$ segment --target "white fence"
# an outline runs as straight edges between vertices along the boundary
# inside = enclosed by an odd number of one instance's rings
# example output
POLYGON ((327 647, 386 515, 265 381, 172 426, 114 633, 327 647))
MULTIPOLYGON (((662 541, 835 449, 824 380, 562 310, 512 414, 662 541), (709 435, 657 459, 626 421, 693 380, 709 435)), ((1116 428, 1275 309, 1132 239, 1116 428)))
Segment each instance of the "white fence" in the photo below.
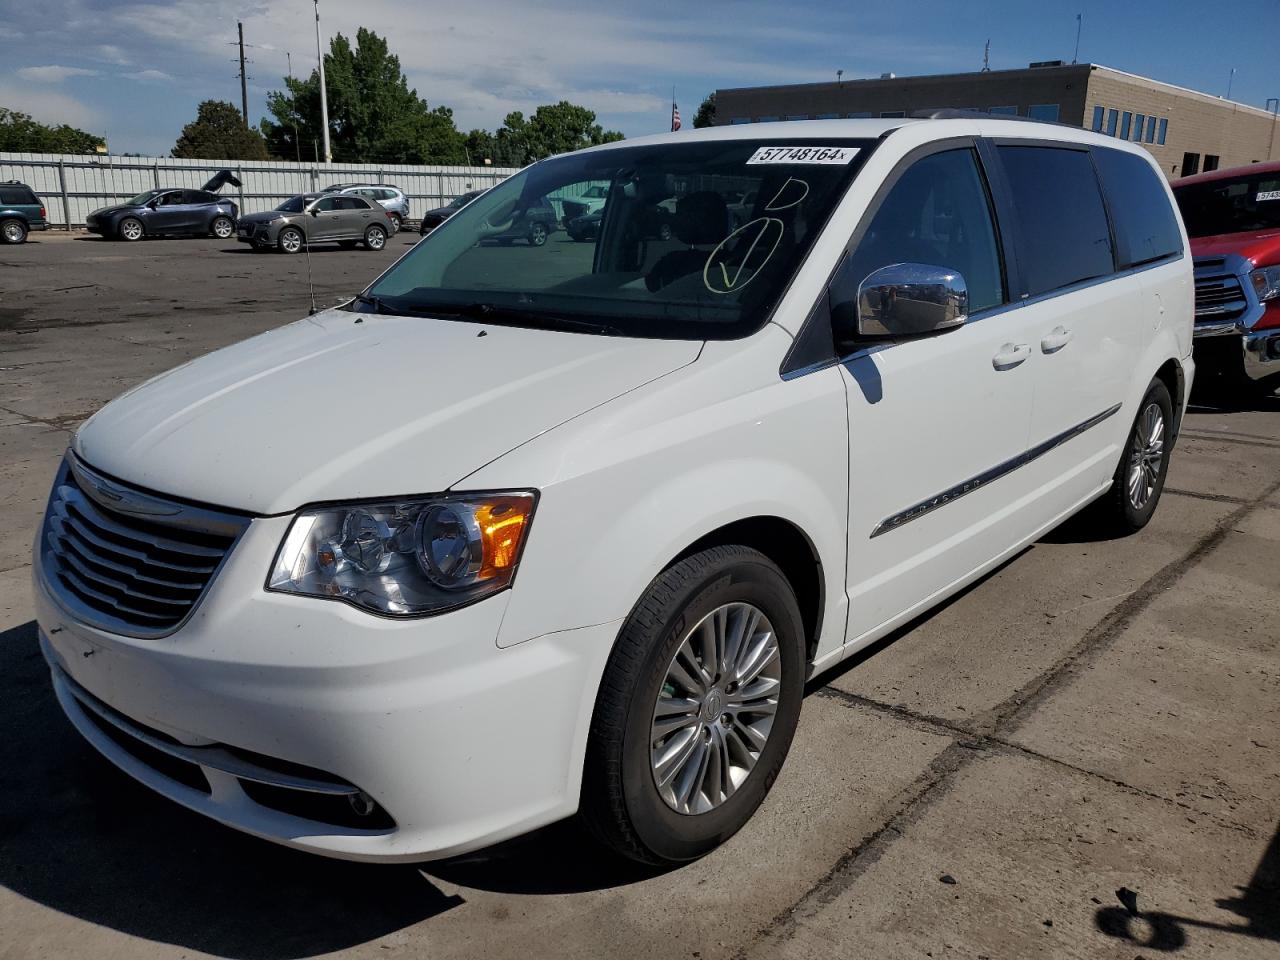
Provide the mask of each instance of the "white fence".
POLYGON ((94 209, 128 199, 147 190, 165 187, 201 188, 218 170, 231 170, 243 184, 238 188, 226 186, 220 192, 235 199, 243 213, 270 209, 297 193, 318 190, 337 182, 368 182, 395 185, 409 197, 412 218, 469 190, 488 188, 516 171, 510 168, 346 163, 321 164, 278 161, 230 161, 140 157, 9 153, 0 152, 0 181, 17 180, 28 184, 43 199, 50 224, 68 227, 85 223, 85 215, 94 209))

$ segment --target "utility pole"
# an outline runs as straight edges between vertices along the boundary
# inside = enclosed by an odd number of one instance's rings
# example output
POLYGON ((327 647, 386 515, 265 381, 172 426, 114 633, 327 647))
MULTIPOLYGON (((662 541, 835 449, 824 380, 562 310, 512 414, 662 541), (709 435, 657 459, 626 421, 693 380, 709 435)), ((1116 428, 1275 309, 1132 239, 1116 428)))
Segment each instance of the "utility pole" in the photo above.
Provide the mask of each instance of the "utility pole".
POLYGON ((985 73, 990 71, 989 61, 990 39, 987 39, 984 49, 983 66, 981 72, 985 73))
POLYGON ((1230 100, 1234 79, 1236 72, 1236 68, 1232 67, 1230 73, 1226 96, 1226 100, 1230 100))
POLYGON ((1267 109, 1271 111, 1273 116, 1273 121, 1268 152, 1268 160, 1272 160, 1274 149, 1277 118, 1280 113, 1280 98, 1268 98, 1266 105, 1267 109))
POLYGON ((1082 24, 1082 14, 1077 12, 1077 33, 1072 63, 1074 64, 1078 63, 1078 57, 1082 24))
MULTIPOLYGON (((293 123, 292 121, 295 147, 296 160, 300 165, 300 147, 299 134, 296 119, 296 108, 293 112, 293 123)), ((286 50, 287 64, 287 75, 290 82, 289 89, 291 94, 293 93, 292 84, 291 53, 286 50)))
POLYGON ((247 83, 245 63, 245 52, 243 23, 238 20, 239 65, 240 69, 239 73, 242 97, 242 116, 245 127, 249 129, 249 123, 247 99, 247 83))
POLYGON ((327 94, 323 56, 321 45, 320 18, 318 7, 318 0, 314 0, 315 8, 317 52, 321 102, 324 155, 326 164, 332 162, 329 124, 327 106, 327 94))

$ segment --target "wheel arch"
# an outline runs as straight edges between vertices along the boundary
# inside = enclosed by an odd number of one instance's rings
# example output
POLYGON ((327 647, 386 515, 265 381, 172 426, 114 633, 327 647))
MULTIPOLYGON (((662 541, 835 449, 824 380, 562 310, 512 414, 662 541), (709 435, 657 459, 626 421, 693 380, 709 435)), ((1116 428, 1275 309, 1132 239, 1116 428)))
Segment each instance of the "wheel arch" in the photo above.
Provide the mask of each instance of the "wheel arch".
POLYGON ((1180 429, 1186 391, 1185 372, 1178 360, 1174 358, 1168 358, 1157 370, 1154 378, 1162 381, 1168 390, 1173 401, 1173 422, 1171 426, 1170 447, 1175 444, 1180 429))
POLYGON ((811 538, 793 522, 778 516, 757 515, 730 522, 696 539, 664 565, 664 569, 690 556, 715 546, 740 545, 756 549, 778 565, 794 591, 804 624, 807 660, 812 663, 822 628, 826 597, 821 557, 811 538))

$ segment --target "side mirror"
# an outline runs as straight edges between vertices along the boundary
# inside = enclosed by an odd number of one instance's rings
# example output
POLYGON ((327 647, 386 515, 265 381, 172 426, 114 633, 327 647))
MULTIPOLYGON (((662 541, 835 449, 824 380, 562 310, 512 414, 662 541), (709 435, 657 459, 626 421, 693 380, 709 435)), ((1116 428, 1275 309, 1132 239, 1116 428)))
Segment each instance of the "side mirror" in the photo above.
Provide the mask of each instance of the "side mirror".
POLYGON ((962 326, 967 318, 969 297, 964 277, 957 271, 938 266, 915 263, 899 263, 879 268, 867 276, 859 286, 856 303, 856 328, 858 336, 869 338, 893 338, 919 336, 948 331, 962 326))
POLYGON ((307 212, 313 217, 317 217, 320 211, 317 207, 310 207, 307 212))

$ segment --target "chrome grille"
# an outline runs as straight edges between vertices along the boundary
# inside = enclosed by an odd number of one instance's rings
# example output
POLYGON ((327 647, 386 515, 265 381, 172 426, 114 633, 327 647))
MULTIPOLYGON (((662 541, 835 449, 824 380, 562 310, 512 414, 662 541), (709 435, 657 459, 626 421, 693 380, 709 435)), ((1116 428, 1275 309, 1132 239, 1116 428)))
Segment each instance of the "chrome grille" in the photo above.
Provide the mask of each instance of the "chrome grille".
POLYGON ((1260 309, 1252 287, 1247 278, 1253 264, 1235 254, 1227 256, 1204 256, 1195 258, 1195 336, 1200 337, 1238 333, 1255 321, 1260 309))
POLYGON ((60 470, 47 508, 41 544, 44 581, 61 603, 79 619, 106 630, 141 637, 162 636, 175 630, 190 616, 234 544, 249 522, 249 518, 174 501, 107 479, 68 454, 60 470))
POLYGON ((1230 320, 1239 317, 1248 307, 1239 277, 1232 275, 1198 278, 1196 282, 1195 299, 1195 310, 1197 319, 1230 320))

